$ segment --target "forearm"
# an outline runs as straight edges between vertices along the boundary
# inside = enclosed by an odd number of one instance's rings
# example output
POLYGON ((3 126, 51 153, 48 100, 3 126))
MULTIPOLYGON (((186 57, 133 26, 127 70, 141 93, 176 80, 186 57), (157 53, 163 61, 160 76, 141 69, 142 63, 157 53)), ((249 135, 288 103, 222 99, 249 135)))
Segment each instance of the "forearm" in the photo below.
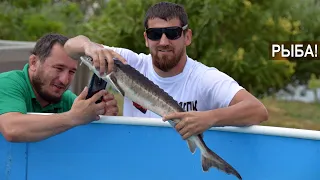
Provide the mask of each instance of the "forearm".
POLYGON ((85 37, 87 36, 80 35, 78 36, 71 38, 65 43, 64 48, 68 55, 74 59, 79 59, 81 55, 82 56, 85 55, 85 46, 90 43, 92 43, 89 38, 85 37))
POLYGON ((4 136, 8 141, 17 142, 33 142, 42 140, 63 132, 75 126, 72 121, 72 119, 68 113, 55 114, 51 115, 40 115, 13 113, 9 113, 0 116, 0 130, 4 136))
POLYGON ((255 101, 251 101, 247 100, 249 101, 243 101, 231 106, 224 108, 216 109, 209 112, 211 117, 213 126, 247 126, 260 124, 262 122, 268 119, 268 113, 266 109, 262 103, 255 101))

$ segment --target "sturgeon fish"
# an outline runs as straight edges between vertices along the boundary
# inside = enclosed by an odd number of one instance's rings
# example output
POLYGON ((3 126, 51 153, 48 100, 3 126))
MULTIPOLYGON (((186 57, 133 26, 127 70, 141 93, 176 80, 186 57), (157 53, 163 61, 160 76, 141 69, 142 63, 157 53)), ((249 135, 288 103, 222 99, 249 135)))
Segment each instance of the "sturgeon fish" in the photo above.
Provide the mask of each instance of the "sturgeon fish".
MULTIPOLYGON (((132 101, 157 114, 162 117, 169 113, 177 112, 181 112, 185 111, 170 95, 134 68, 127 64, 123 64, 120 60, 114 58, 114 67, 111 73, 107 75, 105 74, 101 76, 97 69, 93 65, 91 56, 80 56, 81 63, 85 64, 88 68, 100 78, 104 80, 108 83, 108 86, 111 85, 113 89, 117 91, 123 96, 128 98, 132 101)), ((205 172, 209 171, 209 168, 214 167, 228 174, 232 174, 241 180, 242 178, 238 172, 230 165, 224 160, 211 150, 205 143, 201 135, 194 135, 186 140, 189 148, 192 154, 194 154, 197 146, 200 149, 201 153, 202 170, 205 172)), ((169 121, 170 125, 174 127, 178 122, 179 124, 180 119, 173 119, 169 121)), ((107 64, 106 62, 106 69, 105 73, 108 71, 107 64)))

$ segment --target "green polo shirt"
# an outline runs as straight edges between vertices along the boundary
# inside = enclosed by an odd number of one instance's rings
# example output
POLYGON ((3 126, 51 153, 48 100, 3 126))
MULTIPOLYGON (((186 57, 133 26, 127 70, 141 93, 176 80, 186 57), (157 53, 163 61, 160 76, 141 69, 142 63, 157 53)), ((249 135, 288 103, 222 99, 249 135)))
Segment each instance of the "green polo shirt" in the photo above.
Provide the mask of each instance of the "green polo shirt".
POLYGON ((51 104, 43 108, 42 108, 40 104, 36 99, 35 94, 31 86, 29 77, 28 70, 29 65, 27 63, 22 70, 16 70, 5 72, 0 74, 0 115, 9 112, 19 112, 25 114, 30 112, 39 113, 58 113, 65 112, 71 109, 73 102, 76 97, 76 95, 69 90, 64 93, 60 102, 55 104, 51 104))

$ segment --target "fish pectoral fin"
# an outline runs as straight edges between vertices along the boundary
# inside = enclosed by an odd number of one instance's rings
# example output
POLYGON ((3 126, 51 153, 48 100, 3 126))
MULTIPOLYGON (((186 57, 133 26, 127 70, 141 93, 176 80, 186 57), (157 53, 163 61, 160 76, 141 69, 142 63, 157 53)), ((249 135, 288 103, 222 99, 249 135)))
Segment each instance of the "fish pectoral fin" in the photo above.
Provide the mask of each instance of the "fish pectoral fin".
POLYGON ((116 80, 112 75, 111 77, 111 73, 106 76, 109 80, 108 82, 109 82, 112 88, 123 96, 125 96, 124 91, 117 85, 116 80))
POLYGON ((202 139, 204 138, 204 136, 202 132, 201 134, 199 134, 202 139))
POLYGON ((112 90, 112 87, 110 83, 107 83, 106 88, 105 88, 108 92, 111 88, 112 90))
POLYGON ((190 150, 192 154, 194 154, 197 146, 196 146, 195 142, 190 139, 185 140, 187 141, 187 146, 188 144, 189 150, 190 150))
POLYGON ((240 180, 242 180, 242 178, 238 172, 230 165, 216 154, 212 151, 209 149, 208 149, 201 155, 202 167, 203 171, 205 171, 205 172, 209 170, 209 168, 214 167, 218 169, 219 170, 223 171, 228 174, 232 174, 238 178, 240 180))

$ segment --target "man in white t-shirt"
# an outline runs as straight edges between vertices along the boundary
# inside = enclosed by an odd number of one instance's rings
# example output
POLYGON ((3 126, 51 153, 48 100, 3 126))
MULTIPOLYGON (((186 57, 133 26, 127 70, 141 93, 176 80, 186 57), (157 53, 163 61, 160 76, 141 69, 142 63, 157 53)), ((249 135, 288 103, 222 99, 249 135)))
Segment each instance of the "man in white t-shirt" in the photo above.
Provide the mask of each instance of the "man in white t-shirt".
MULTIPOLYGON (((85 54, 92 57, 95 65, 103 75, 104 67, 106 58, 109 66, 108 74, 113 66, 112 57, 116 57, 122 61, 127 63, 138 70, 144 75, 171 95, 187 112, 169 114, 162 119, 167 120, 173 118, 180 118, 183 120, 175 127, 184 139, 194 134, 199 134, 213 126, 245 126, 257 124, 268 119, 268 112, 262 103, 243 88, 232 78, 224 73, 213 67, 208 67, 201 63, 189 57, 186 52, 186 47, 191 44, 192 32, 188 27, 188 20, 187 15, 183 7, 174 3, 162 2, 154 5, 147 11, 145 21, 145 29, 144 36, 146 46, 150 49, 150 54, 137 53, 125 48, 113 47, 105 45, 101 45, 91 42, 89 38, 80 35, 71 39, 66 43, 65 48, 70 56, 77 59, 81 55, 85 54)), ((135 117, 160 117, 126 98, 125 98, 123 115, 135 117)))

